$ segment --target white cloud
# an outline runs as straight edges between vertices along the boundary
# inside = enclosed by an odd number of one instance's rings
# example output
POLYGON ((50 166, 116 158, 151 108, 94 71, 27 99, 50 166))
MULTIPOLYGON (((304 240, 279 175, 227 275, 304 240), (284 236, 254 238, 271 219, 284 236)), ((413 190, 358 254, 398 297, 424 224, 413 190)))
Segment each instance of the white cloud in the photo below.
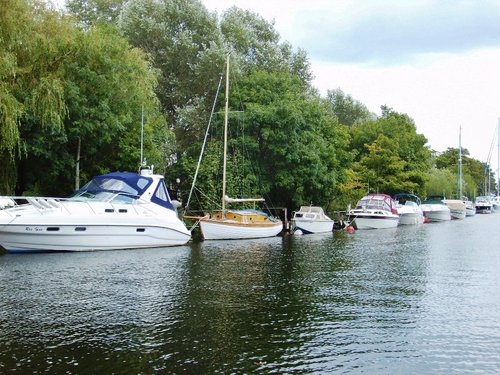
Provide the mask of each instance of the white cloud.
MULTIPOLYGON (((208 9, 220 12, 233 5, 254 11, 269 21, 274 20, 276 28, 284 40, 307 51, 315 78, 314 84, 324 95, 327 89, 341 89, 366 105, 371 110, 378 114, 381 105, 386 105, 398 112, 405 113, 415 120, 418 132, 426 136, 432 149, 443 151, 450 147, 458 147, 459 127, 462 127, 462 146, 468 149, 472 157, 486 162, 500 114, 500 11, 500 2, 493 0, 474 1, 464 0, 312 0, 308 1, 294 0, 202 0, 208 9)), ((492 156, 492 168, 496 170, 497 158, 492 156)))

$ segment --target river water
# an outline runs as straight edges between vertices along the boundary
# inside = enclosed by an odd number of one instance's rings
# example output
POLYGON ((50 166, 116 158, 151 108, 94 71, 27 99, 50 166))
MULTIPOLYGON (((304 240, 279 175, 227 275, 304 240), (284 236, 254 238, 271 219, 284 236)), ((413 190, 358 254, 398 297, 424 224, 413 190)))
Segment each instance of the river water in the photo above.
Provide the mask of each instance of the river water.
POLYGON ((158 249, 79 253, 0 255, 0 374, 208 374, 221 373, 302 374, 306 373, 429 374, 500 374, 500 214, 472 216, 458 221, 349 233, 341 231, 320 235, 291 236, 249 241, 203 242, 181 247, 158 249))

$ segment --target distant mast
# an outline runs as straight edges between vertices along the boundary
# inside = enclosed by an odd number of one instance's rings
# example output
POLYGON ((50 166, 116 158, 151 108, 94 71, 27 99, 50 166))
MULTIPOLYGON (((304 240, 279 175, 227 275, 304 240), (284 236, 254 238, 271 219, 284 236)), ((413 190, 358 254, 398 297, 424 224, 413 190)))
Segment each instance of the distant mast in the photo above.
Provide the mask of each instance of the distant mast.
POLYGON ((459 172, 458 176, 459 180, 458 182, 459 190, 459 194, 458 199, 462 199, 462 155, 461 136, 461 127, 460 125, 459 132, 459 161, 458 159, 459 165, 459 172))
POLYGON ((500 119, 499 117, 497 128, 497 174, 497 196, 499 196, 500 194, 500 169, 500 119))

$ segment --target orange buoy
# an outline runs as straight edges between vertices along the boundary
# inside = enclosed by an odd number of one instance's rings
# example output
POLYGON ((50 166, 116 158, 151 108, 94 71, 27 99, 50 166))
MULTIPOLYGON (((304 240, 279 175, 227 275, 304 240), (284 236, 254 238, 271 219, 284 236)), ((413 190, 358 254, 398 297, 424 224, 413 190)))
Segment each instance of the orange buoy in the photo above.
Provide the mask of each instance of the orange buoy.
POLYGON ((354 233, 355 230, 354 227, 349 225, 350 226, 348 226, 345 228, 346 232, 350 233, 350 234, 354 233))

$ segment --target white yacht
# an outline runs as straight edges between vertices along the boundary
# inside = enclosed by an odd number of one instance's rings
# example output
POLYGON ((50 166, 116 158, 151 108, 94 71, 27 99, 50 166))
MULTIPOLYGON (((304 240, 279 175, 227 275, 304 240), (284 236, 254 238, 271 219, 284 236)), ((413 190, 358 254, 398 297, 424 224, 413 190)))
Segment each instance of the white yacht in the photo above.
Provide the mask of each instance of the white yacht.
POLYGON ((397 227, 399 220, 399 216, 397 212, 395 201, 388 195, 384 194, 368 194, 358 201, 355 208, 349 211, 348 214, 349 220, 355 229, 383 229, 397 227))
POLYGON ((312 206, 301 206, 299 211, 294 212, 291 222, 292 224, 292 233, 300 233, 305 234, 331 232, 333 229, 334 221, 324 213, 322 207, 312 206))
POLYGON ((399 193, 394 196, 396 203, 396 208, 399 215, 399 225, 409 225, 422 224, 424 220, 423 212, 420 206, 421 203, 420 198, 413 194, 405 193, 399 193))
POLYGON ((116 172, 95 177, 70 198, 22 197, 8 197, 16 202, 16 206, 0 210, 0 245, 9 252, 40 252, 105 250, 160 247, 186 244, 191 239, 191 233, 177 215, 177 202, 171 200, 162 175, 153 174, 152 169, 143 169, 140 173, 116 172))
POLYGON ((450 221, 451 219, 451 211, 449 207, 443 203, 443 197, 439 196, 432 196, 422 202, 421 206, 424 216, 427 221, 431 222, 450 221))

